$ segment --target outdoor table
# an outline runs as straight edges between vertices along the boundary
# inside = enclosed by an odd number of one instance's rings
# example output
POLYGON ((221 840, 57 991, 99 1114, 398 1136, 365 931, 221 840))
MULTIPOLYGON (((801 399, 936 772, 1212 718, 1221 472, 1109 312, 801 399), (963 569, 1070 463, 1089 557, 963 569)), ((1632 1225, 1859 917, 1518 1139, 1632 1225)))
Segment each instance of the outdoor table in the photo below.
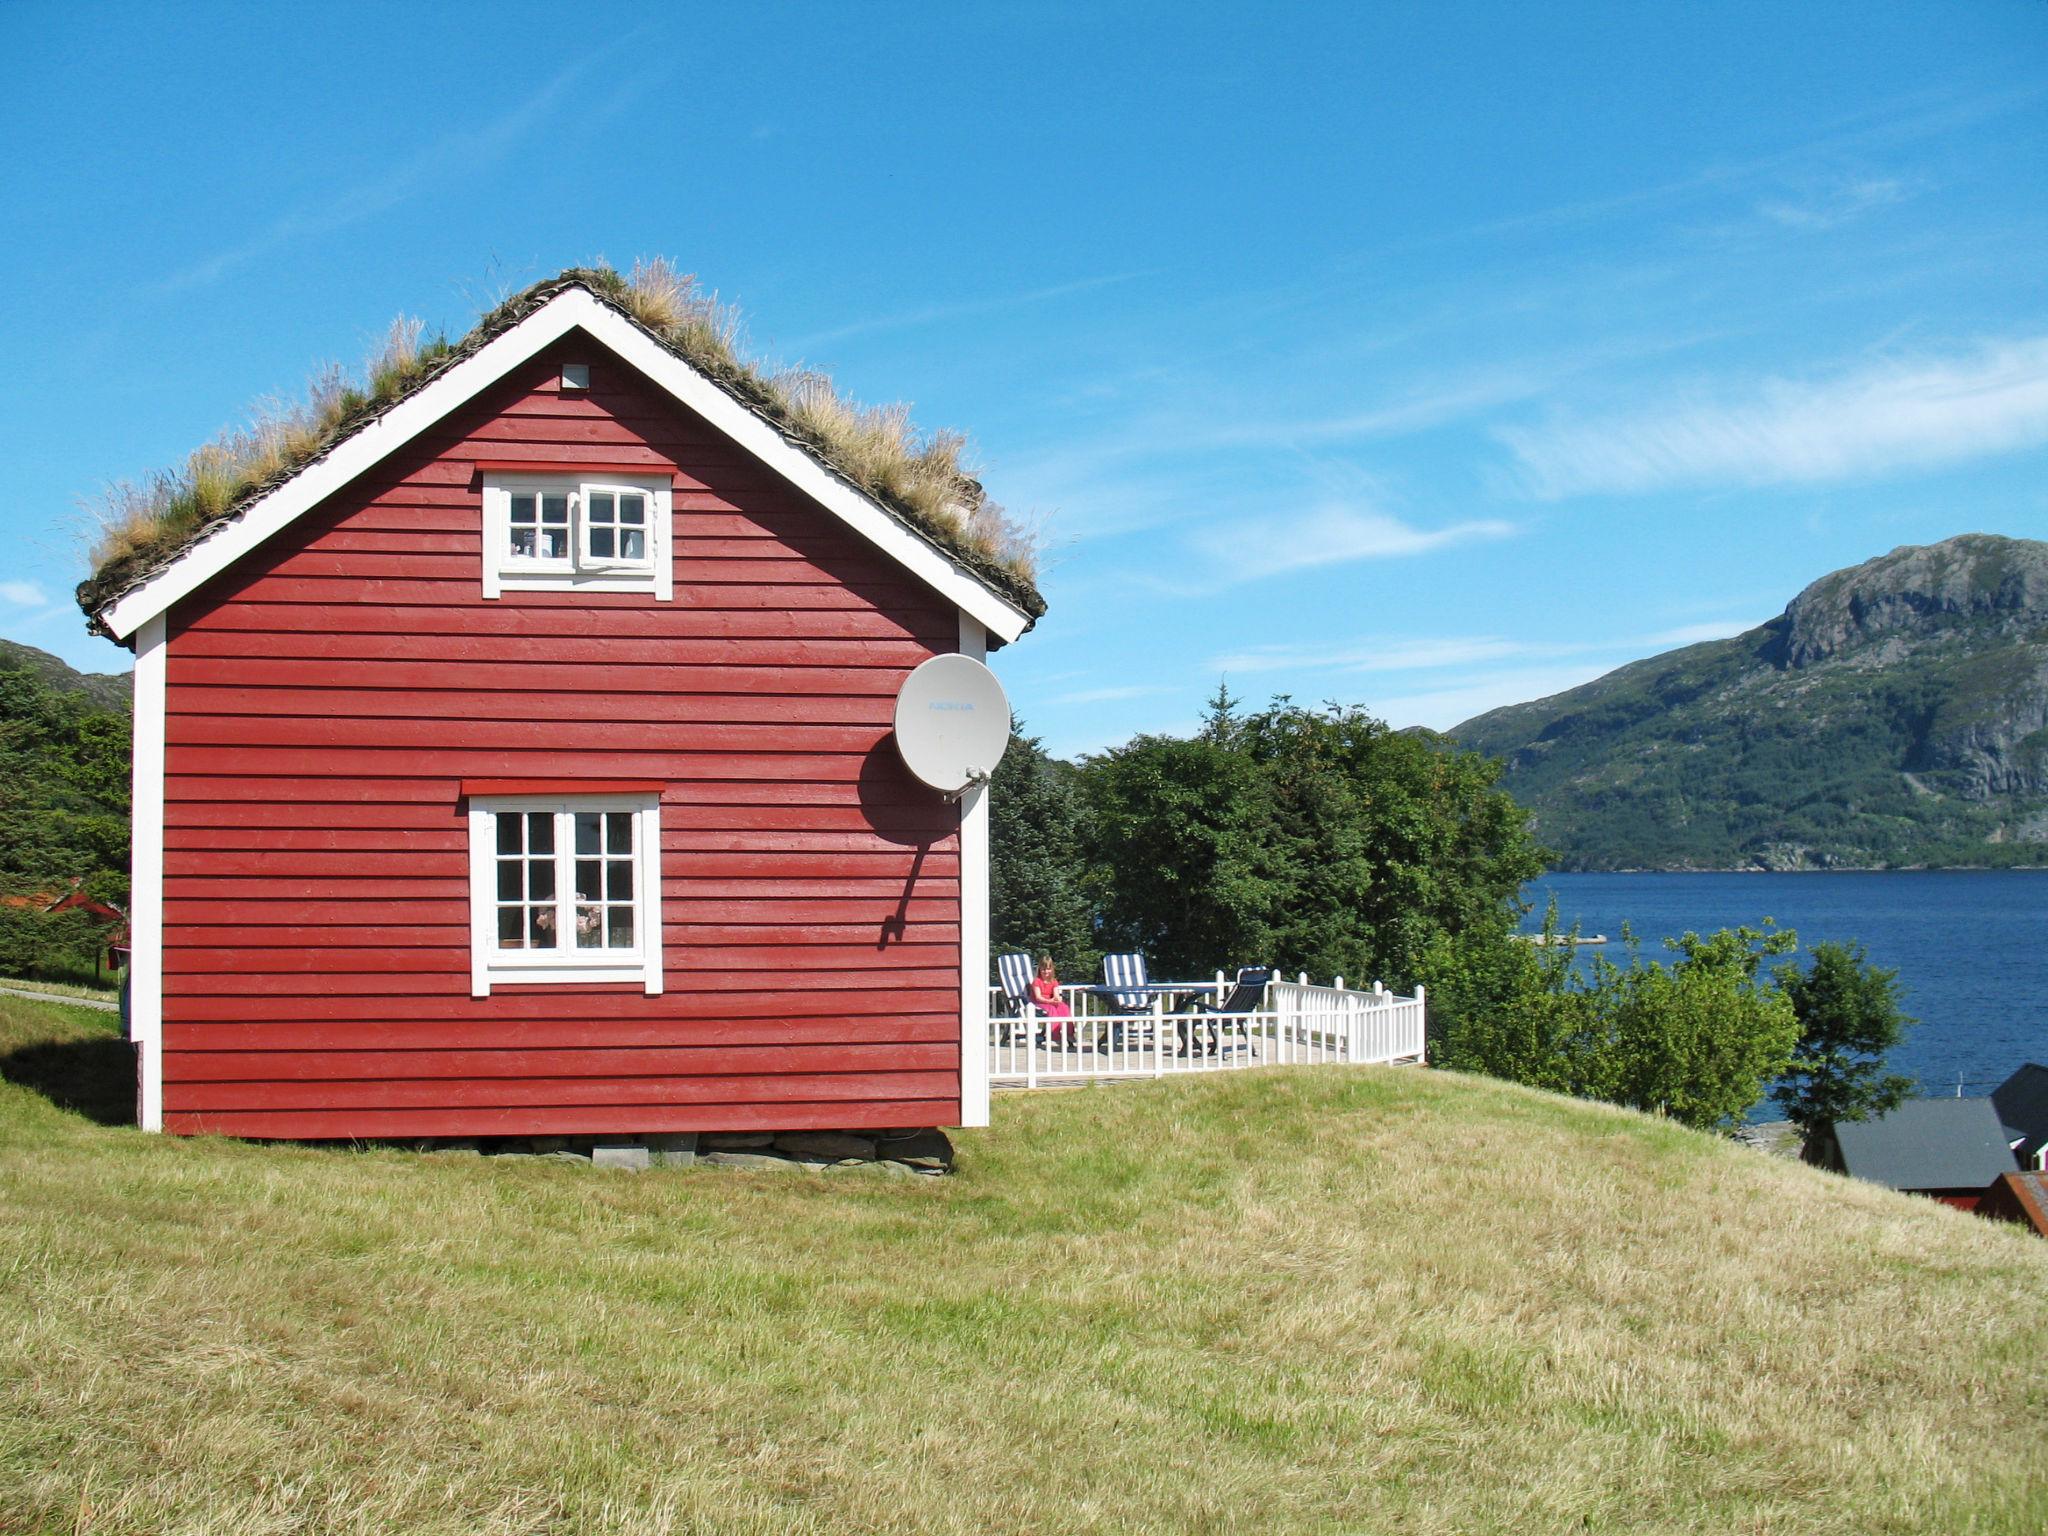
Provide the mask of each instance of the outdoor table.
POLYGON ((1215 989, 1214 980, 1191 982, 1160 982, 1131 985, 1098 984, 1076 989, 1095 996, 1111 1000, 1135 994, 1164 996, 1171 1003, 1185 996, 1201 993, 1213 993, 1215 989))

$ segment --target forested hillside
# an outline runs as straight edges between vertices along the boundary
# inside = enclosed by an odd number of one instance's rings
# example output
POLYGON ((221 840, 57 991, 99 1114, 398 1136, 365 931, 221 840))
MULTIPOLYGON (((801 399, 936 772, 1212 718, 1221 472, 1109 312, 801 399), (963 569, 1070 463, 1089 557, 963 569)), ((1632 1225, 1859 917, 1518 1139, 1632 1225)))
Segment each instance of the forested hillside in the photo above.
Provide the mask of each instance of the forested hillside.
POLYGON ((80 674, 46 652, 0 639, 0 809, 0 893, 61 889, 80 879, 92 895, 125 907, 129 865, 130 679, 126 675, 80 674))
POLYGON ((1533 812, 1536 833, 1568 869, 2048 865, 2048 543, 1968 534, 1929 546, 1905 548, 1814 582, 1773 621, 1732 639, 1693 646, 1629 665, 1576 690, 1476 717, 1449 733, 1460 745, 1506 760, 1504 787, 1533 812))

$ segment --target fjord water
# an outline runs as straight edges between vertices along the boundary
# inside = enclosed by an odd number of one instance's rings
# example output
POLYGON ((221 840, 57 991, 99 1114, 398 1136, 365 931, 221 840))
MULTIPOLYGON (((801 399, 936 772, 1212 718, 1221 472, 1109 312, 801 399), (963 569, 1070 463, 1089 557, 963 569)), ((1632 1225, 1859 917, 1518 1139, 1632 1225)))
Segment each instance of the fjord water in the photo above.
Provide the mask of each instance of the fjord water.
POLYGON ((1610 937, 1609 945, 1585 952, 1627 963, 1619 938, 1626 923, 1641 940, 1644 959, 1668 959, 1664 937, 1773 920, 1798 932, 1802 952, 1820 941, 1863 942, 1873 963, 1898 971, 1905 1009, 1919 1021, 1890 1059, 1893 1069, 1917 1078, 1925 1095, 1963 1093, 1982 1096, 2026 1060, 2048 1062, 2048 871, 1901 871, 1897 872, 1550 874, 1533 883, 1523 893, 1534 904, 1523 927, 1540 929, 1546 903, 1556 898, 1561 926, 1610 937))

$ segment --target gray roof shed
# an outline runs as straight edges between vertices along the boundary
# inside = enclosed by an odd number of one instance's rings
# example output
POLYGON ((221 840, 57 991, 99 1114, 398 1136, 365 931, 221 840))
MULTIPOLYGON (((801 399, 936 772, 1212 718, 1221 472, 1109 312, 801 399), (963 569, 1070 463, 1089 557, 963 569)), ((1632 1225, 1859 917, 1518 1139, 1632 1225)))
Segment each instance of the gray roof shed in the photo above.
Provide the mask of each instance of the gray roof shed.
POLYGON ((1844 1168, 1849 1174, 1906 1191, 1982 1190, 2001 1174, 2018 1170, 1993 1103, 1987 1098, 1909 1100, 1879 1119, 1839 1124, 1834 1131, 1844 1168))

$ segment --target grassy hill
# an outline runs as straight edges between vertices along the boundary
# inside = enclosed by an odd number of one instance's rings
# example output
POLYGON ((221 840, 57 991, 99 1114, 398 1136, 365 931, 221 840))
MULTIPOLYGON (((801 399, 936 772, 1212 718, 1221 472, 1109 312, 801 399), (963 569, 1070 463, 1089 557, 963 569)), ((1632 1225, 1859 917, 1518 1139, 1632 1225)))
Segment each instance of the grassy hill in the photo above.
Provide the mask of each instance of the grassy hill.
POLYGON ((946 1181, 691 1170, 630 1175, 541 1163, 159 1139, 109 1125, 127 1090, 105 1016, 0 999, 0 1530, 123 1532, 1124 1532, 2038 1532, 2047 1526, 2048 1243, 1628 1113, 1453 1074, 1390 1070, 1276 1072, 999 1099, 995 1130, 963 1134, 959 1173, 946 1181))
POLYGON ((1742 635, 1641 660, 1564 694, 1480 715, 1448 733, 1461 744, 1507 760, 1506 788, 1533 812, 1537 832, 1566 869, 2039 865, 2048 862, 2048 543, 1968 534, 1930 546, 1905 548, 1814 582, 1776 619, 1742 635))

